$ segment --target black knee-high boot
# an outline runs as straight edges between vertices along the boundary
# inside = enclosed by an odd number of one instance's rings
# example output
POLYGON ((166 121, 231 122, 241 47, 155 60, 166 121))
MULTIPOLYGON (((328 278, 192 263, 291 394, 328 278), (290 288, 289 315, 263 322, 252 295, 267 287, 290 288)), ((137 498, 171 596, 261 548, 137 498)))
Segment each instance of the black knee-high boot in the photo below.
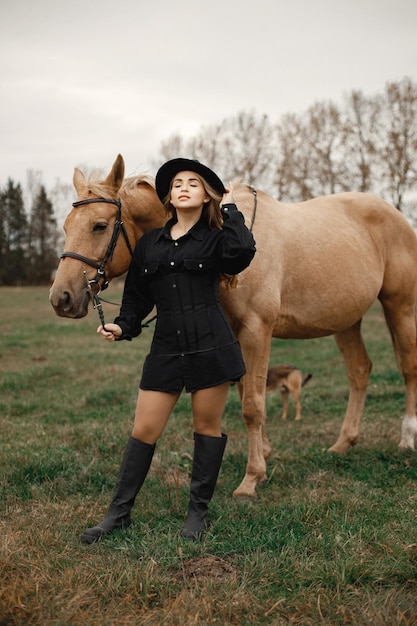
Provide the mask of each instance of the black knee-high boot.
POLYGON ((127 528, 131 525, 130 513, 137 495, 145 479, 150 467, 155 448, 155 445, 145 443, 130 436, 127 443, 122 460, 116 485, 113 497, 105 517, 97 526, 85 530, 81 537, 81 542, 90 544, 100 540, 103 536, 111 534, 114 530, 127 528))
POLYGON ((185 526, 181 532, 181 536, 193 540, 198 539, 207 527, 207 519, 208 505, 212 498, 220 469, 227 440, 227 436, 223 433, 221 437, 214 437, 201 435, 194 433, 194 454, 191 481, 190 496, 188 514, 185 526))

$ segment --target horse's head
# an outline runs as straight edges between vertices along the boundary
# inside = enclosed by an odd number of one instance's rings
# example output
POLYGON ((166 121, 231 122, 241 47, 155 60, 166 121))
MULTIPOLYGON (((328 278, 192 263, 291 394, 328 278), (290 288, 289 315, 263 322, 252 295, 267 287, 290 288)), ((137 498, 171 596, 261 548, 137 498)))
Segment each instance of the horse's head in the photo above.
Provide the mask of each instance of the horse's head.
POLYGON ((57 315, 72 318, 79 318, 87 315, 91 292, 96 293, 107 286, 108 282, 127 271, 137 239, 149 228, 162 225, 163 221, 162 207, 152 186, 141 179, 128 179, 127 191, 122 188, 124 173, 124 162, 122 156, 118 155, 108 176, 102 181, 87 180, 79 169, 75 167, 73 181, 77 194, 77 201, 73 204, 73 208, 66 218, 64 226, 66 238, 63 252, 50 293, 50 301, 57 315))

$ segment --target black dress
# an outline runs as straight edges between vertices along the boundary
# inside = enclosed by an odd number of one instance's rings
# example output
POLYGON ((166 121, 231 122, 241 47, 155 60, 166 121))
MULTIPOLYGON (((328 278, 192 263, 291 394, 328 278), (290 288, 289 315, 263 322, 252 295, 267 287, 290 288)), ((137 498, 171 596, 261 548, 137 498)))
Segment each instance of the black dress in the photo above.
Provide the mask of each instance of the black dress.
POLYGON ((210 230, 203 216, 181 239, 173 240, 169 232, 176 219, 169 220, 164 228, 148 231, 138 242, 126 279, 120 315, 114 320, 122 329, 121 339, 130 339, 140 334, 142 322, 156 304, 157 320, 150 351, 145 361, 140 385, 141 389, 178 393, 184 388, 189 392, 218 385, 228 381, 238 381, 245 373, 245 367, 239 346, 220 303, 219 296, 219 274, 225 273, 234 275, 244 270, 250 263, 255 253, 255 243, 252 235, 244 223, 244 218, 234 204, 226 204, 222 210, 224 220, 222 230, 210 230))

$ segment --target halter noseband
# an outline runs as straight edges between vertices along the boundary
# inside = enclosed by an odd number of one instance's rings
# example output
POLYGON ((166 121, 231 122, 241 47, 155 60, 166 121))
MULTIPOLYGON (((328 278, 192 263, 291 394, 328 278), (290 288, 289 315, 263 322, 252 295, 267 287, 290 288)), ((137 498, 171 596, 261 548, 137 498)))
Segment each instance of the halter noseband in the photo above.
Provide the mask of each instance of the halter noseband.
POLYGON ((117 212, 112 235, 107 250, 100 264, 84 255, 69 251, 64 251, 60 256, 61 259, 68 257, 84 262, 97 270, 96 276, 90 280, 86 279, 91 294, 91 286, 96 284, 99 288, 99 292, 107 288, 109 283, 106 277, 105 271, 105 267, 108 261, 112 259, 113 255, 120 233, 122 233, 131 256, 133 256, 133 251, 123 222, 121 218, 121 202, 117 200, 101 198, 89 198, 72 203, 73 208, 94 203, 107 203, 117 205, 117 212))

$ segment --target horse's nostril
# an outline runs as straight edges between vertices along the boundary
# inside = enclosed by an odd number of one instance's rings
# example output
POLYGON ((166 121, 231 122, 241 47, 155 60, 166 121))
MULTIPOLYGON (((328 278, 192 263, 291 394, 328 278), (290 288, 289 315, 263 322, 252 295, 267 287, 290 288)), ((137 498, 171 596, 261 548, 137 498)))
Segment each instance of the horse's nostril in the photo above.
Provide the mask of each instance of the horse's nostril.
POLYGON ((68 312, 72 308, 73 304, 73 297, 69 291, 58 292, 51 290, 50 297, 50 301, 52 305, 56 312, 68 312))
POLYGON ((63 309, 65 312, 69 311, 72 307, 73 303, 73 299, 69 291, 64 291, 60 299, 59 307, 63 309))

